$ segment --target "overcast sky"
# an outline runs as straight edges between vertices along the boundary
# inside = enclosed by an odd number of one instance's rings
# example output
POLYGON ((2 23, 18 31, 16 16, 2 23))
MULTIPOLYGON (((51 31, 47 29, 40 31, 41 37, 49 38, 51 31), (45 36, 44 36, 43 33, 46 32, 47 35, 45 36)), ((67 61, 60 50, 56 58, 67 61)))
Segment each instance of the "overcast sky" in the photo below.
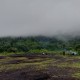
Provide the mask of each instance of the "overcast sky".
POLYGON ((80 0, 0 0, 0 36, 22 36, 26 35, 24 36, 35 35, 45 35, 52 36, 56 34, 62 34, 64 33, 69 34, 73 34, 73 32, 75 36, 75 34, 79 34, 80 30, 80 0))

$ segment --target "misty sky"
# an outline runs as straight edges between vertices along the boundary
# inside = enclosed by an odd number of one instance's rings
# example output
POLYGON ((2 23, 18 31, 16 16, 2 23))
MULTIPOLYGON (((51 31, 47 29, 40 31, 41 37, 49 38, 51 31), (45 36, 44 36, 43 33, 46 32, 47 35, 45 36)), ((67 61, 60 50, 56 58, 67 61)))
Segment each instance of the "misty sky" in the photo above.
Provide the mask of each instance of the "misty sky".
POLYGON ((0 0, 0 36, 21 36, 38 35, 45 35, 52 36, 56 34, 64 34, 62 33, 71 34, 79 34, 80 30, 80 0, 0 0))

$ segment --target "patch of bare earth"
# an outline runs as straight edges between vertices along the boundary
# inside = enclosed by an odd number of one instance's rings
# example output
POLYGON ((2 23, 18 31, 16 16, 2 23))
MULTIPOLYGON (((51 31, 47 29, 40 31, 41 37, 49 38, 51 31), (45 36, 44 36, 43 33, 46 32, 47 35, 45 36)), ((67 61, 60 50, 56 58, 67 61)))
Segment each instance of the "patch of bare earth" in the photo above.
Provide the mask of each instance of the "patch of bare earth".
POLYGON ((53 66, 49 66, 47 69, 41 70, 37 70, 31 66, 30 66, 24 69, 17 70, 13 71, 1 72, 0 75, 0 80, 80 80, 80 79, 79 79, 72 77, 71 78, 71 74, 80 69, 68 68, 60 68, 55 66, 51 67, 53 66))
POLYGON ((50 78, 50 77, 46 72, 40 71, 37 70, 37 71, 30 68, 26 69, 23 69, 14 71, 4 72, 6 73, 2 72, 4 73, 0 73, 0 80, 46 80, 50 78))
POLYGON ((0 56, 0 59, 5 59, 7 57, 5 56, 0 56))
MULTIPOLYGON (((0 72, 0 80, 80 80, 80 79, 78 79, 74 77, 72 77, 72 73, 73 75, 76 71, 80 71, 80 68, 65 67, 63 67, 53 66, 54 62, 52 63, 50 63, 47 67, 46 69, 39 70, 35 69, 33 65, 31 65, 28 67, 27 67, 20 69, 15 70, 11 71, 13 70, 9 71, 11 70, 4 72, 6 71, 0 72)), ((25 63, 23 62, 27 63, 31 63, 32 61, 32 63, 39 62, 47 60, 45 59, 49 57, 50 58, 56 59, 57 60, 57 64, 64 61, 64 62, 69 61, 73 62, 71 61, 77 61, 77 59, 75 60, 69 60, 66 58, 59 56, 41 55, 36 56, 32 55, 31 56, 29 55, 25 57, 29 59, 27 60, 13 60, 9 61, 6 63, 4 64, 14 64, 25 63), (40 60, 36 59, 38 58, 43 58, 40 60)), ((16 58, 18 57, 20 56, 16 56, 16 58)))

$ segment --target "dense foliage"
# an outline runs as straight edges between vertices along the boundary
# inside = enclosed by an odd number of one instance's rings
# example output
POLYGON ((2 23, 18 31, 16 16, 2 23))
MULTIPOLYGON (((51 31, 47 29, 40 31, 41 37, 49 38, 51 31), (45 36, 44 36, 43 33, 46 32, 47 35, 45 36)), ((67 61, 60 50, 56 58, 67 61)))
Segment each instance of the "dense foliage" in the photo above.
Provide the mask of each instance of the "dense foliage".
POLYGON ((67 49, 68 50, 73 50, 80 51, 80 37, 71 38, 71 39, 66 41, 58 39, 59 38, 51 37, 38 36, 36 37, 12 37, 14 38, 10 37, 0 38, 0 53, 5 52, 16 52, 14 53, 19 52, 39 52, 41 50, 46 51, 44 52, 59 50, 67 49))

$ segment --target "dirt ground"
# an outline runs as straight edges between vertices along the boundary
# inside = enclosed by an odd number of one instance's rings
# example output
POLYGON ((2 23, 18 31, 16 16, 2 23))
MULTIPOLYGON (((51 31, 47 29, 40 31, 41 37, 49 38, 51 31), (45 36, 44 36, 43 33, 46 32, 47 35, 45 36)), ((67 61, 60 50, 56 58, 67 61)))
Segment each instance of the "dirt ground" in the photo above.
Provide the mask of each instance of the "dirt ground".
POLYGON ((21 56, 15 55, 17 56, 8 56, 10 57, 6 56, 8 57, 4 56, 5 57, 1 56, 0 57, 0 80, 80 80, 80 75, 79 77, 80 69, 80 57, 74 56, 69 56, 53 55, 34 55, 36 56, 32 55, 21 56))

